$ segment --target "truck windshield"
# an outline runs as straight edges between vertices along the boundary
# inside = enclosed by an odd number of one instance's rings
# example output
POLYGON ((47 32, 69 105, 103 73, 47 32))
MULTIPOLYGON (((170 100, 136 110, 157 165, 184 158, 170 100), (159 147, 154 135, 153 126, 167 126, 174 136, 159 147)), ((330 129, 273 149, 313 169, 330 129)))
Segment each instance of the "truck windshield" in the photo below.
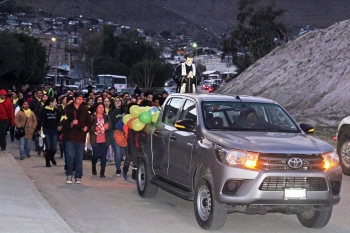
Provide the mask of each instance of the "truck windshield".
POLYGON ((299 132, 299 130, 292 119, 285 110, 278 105, 273 103, 239 102, 233 102, 223 101, 219 102, 207 101, 203 103, 203 115, 206 128, 216 130, 220 129, 225 130, 262 131, 295 132, 299 132))

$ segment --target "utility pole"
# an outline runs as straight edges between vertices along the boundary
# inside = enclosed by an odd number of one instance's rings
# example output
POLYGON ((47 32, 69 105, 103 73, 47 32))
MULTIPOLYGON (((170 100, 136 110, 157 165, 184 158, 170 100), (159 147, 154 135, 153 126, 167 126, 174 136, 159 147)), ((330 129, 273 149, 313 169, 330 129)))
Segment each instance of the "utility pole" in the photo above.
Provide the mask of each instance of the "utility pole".
POLYGON ((58 59, 58 44, 57 44, 58 42, 56 38, 54 37, 50 39, 54 42, 55 42, 55 54, 56 58, 55 61, 56 59, 55 64, 55 76, 54 85, 58 84, 57 83, 57 79, 58 73, 57 69, 58 59))

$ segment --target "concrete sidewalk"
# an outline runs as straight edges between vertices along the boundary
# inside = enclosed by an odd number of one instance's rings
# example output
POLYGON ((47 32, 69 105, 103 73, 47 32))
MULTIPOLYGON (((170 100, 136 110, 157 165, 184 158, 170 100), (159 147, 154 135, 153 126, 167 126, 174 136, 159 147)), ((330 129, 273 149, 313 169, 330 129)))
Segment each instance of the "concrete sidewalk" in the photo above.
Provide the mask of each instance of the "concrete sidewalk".
POLYGON ((37 233, 58 232, 67 233, 74 232, 49 204, 43 197, 29 178, 24 172, 8 149, 6 152, 0 150, 0 233, 17 233, 21 232, 29 233, 33 232, 37 233))

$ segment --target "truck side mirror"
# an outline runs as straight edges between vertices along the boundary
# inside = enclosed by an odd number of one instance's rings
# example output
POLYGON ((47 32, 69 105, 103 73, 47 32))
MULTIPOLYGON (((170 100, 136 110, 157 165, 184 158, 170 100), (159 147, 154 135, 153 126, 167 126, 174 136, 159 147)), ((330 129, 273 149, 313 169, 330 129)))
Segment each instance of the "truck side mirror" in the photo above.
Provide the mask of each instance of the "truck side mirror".
POLYGON ((301 123, 300 126, 303 131, 307 134, 310 134, 314 132, 314 130, 313 126, 309 125, 311 124, 301 123))
POLYGON ((195 124, 193 120, 189 119, 185 119, 183 120, 179 120, 175 123, 175 127, 179 130, 188 131, 194 131, 195 129, 195 124))

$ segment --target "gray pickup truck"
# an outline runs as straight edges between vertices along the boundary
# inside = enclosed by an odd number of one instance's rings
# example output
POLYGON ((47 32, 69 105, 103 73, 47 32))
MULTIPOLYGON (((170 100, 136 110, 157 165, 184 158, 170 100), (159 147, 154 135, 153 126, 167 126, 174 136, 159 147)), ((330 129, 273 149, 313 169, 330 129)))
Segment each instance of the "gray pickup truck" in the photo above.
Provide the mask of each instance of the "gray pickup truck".
POLYGON ((298 125, 282 106, 272 100, 247 96, 231 96, 212 94, 172 94, 165 101, 157 122, 143 131, 130 133, 129 146, 138 168, 137 187, 139 195, 145 198, 156 197, 158 187, 187 200, 194 200, 194 211, 198 224, 204 229, 212 230, 219 229, 224 225, 228 213, 238 212, 250 214, 261 214, 272 213, 295 214, 302 225, 311 228, 321 228, 327 225, 332 213, 333 205, 339 203, 342 177, 342 173, 337 153, 331 145, 309 135, 313 130, 312 126, 305 124, 298 125))

